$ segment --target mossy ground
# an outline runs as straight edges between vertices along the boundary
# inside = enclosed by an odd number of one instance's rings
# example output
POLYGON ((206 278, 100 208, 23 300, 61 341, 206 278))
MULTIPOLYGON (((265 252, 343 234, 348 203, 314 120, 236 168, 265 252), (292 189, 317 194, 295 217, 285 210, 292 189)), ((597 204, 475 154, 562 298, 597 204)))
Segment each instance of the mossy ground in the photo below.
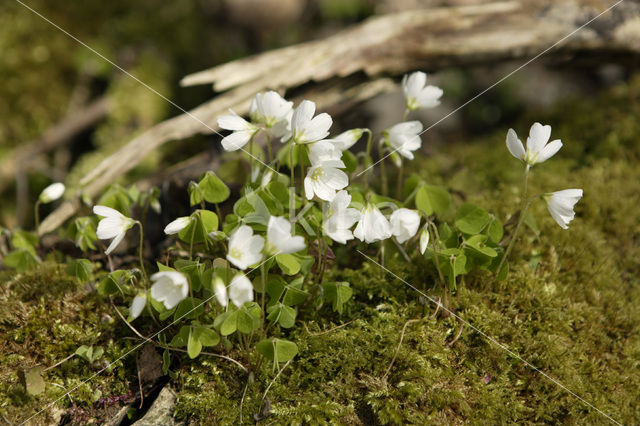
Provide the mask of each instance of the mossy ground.
MULTIPOLYGON (((638 114, 640 110, 640 83, 636 81, 615 87, 596 99, 567 101, 544 116, 523 119, 517 130, 522 137, 533 120, 552 123, 554 137, 562 138, 565 145, 555 158, 532 169, 531 193, 581 187, 585 195, 577 206, 577 216, 567 231, 560 229, 549 216, 542 201, 532 207, 541 234, 526 229, 512 254, 511 271, 506 281, 496 282, 488 273, 471 273, 448 300, 448 308, 619 422, 630 425, 640 421, 640 213, 640 172, 635 166, 640 155, 638 114)), ((298 343, 299 354, 274 381, 267 395, 270 414, 261 424, 458 424, 545 423, 608 424, 607 418, 467 325, 453 345, 461 324, 441 310, 433 317, 435 305, 352 250, 340 254, 349 266, 330 269, 329 277, 350 282, 355 293, 341 316, 327 306, 306 315, 285 337, 298 343)), ((81 344, 104 346, 107 359, 116 359, 136 343, 133 333, 119 321, 107 301, 65 275, 62 267, 49 263, 36 271, 18 276, 4 275, 0 305, 0 415, 16 423, 65 392, 53 382, 69 390, 102 367, 76 358, 44 373, 46 392, 33 398, 22 391, 15 371, 39 364, 47 367, 66 357, 81 344)), ((518 207, 521 166, 504 147, 504 130, 478 140, 456 144, 414 164, 425 180, 446 185, 457 194, 453 201, 470 200, 506 220, 518 207)), ((231 363, 202 355, 194 362, 175 353, 173 368, 179 375, 170 382, 179 394, 176 416, 196 424, 238 424, 242 412, 244 422, 254 422, 254 413, 261 413, 263 392, 277 374, 266 364, 247 387, 247 376, 231 363)), ((97 376, 71 396, 87 417, 105 418, 98 398, 124 395, 138 388, 134 355, 116 363, 113 370, 97 376)), ((440 296, 433 269, 418 256, 409 264, 391 255, 385 266, 432 297, 440 296)), ((232 352, 227 354, 246 362, 245 354, 232 352)), ((71 399, 64 398, 57 405, 68 408, 71 399)))

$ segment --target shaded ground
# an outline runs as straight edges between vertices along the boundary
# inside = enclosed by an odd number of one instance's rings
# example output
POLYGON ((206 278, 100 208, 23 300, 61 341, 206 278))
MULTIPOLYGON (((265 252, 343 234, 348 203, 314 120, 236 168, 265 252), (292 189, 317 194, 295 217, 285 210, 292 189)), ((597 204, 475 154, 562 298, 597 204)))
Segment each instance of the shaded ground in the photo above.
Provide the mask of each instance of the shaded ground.
MULTIPOLYGON (((639 129, 640 81, 619 85, 597 99, 566 101, 545 116, 525 117, 515 130, 523 135, 534 120, 552 124, 554 137, 562 138, 565 146, 553 160, 535 167, 530 186, 532 193, 582 186, 585 194, 568 232, 555 225, 541 203, 533 207, 540 235, 528 229, 514 249, 511 275, 498 284, 486 273, 473 273, 449 300, 449 308, 624 425, 640 421, 640 246, 638 242, 640 222, 640 173, 635 166, 640 156, 639 129)), ((460 325, 454 318, 432 314, 435 308, 398 280, 383 276, 378 266, 363 262, 352 249, 339 253, 353 269, 337 266, 328 274, 351 283, 355 294, 340 317, 328 307, 307 315, 285 337, 296 342, 301 352, 268 389, 270 412, 263 424, 340 423, 348 424, 553 423, 607 424, 606 418, 467 327, 452 346, 460 325)), ((76 283, 52 259, 36 271, 15 276, 3 271, 0 315, 0 413, 8 422, 19 422, 102 368, 104 360, 114 360, 140 341, 119 319, 106 300, 96 295, 87 283, 76 283), (35 397, 25 394, 16 372, 36 365, 51 366, 73 352, 82 344, 104 347, 105 357, 92 363, 76 357, 44 373, 45 392, 35 397)), ((461 196, 505 218, 517 209, 521 167, 504 146, 505 129, 479 140, 458 143, 412 165, 429 182, 443 184, 461 196)), ((178 393, 176 417, 197 424, 237 424, 241 413, 245 422, 253 422, 254 413, 261 413, 263 393, 276 374, 265 364, 247 388, 240 412, 247 376, 230 362, 203 356, 194 361, 173 352, 171 385, 178 393)), ((57 404, 58 410, 46 412, 81 424, 92 418, 104 421, 120 406, 133 400, 138 391, 136 360, 132 354, 57 404)), ((389 259, 386 267, 435 297, 434 272, 425 260, 416 257, 410 265, 397 258, 389 259)), ((237 350, 226 354, 247 363, 247 356, 237 350)), ((158 328, 150 323, 140 331, 149 333, 158 328)))

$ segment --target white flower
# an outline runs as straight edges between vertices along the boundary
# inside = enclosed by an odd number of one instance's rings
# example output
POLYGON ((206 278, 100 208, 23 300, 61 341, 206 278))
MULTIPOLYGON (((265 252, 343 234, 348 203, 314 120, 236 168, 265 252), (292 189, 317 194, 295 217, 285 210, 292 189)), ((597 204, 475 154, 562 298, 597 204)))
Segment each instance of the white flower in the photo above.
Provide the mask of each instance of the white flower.
POLYGON ((542 125, 537 122, 532 125, 526 144, 526 152, 522 143, 518 138, 516 133, 513 129, 509 129, 506 140, 506 144, 511 154, 516 158, 531 166, 545 161, 557 153, 562 146, 561 140, 557 139, 547 143, 549 141, 551 132, 551 126, 547 125, 542 125))
POLYGON ((229 298, 237 307, 241 307, 244 303, 248 302, 253 301, 253 286, 250 280, 244 275, 236 275, 232 280, 229 287, 229 298))
POLYGON ((323 221, 323 229, 326 235, 335 241, 344 244, 355 237, 350 229, 360 217, 360 212, 353 208, 348 208, 351 201, 351 197, 345 190, 341 190, 336 195, 332 201, 328 204, 327 219, 323 221))
POLYGON ((419 135, 423 128, 422 123, 418 121, 412 121, 408 122, 398 123, 388 130, 387 135, 387 140, 391 147, 405 158, 412 159, 414 158, 413 152, 421 147, 421 139, 419 135))
POLYGON ((286 123, 291 114, 292 110, 293 102, 287 101, 274 91, 269 91, 263 94, 261 93, 256 94, 252 102, 250 109, 250 115, 253 122, 264 123, 265 127, 272 128, 280 124, 284 121, 286 123))
POLYGON ((411 111, 423 108, 432 108, 440 104, 440 99, 443 93, 442 89, 436 86, 430 85, 426 86, 427 75, 423 72, 416 72, 404 76, 402 82, 402 87, 406 101, 406 108, 411 111))
POLYGON ((391 231, 399 243, 403 243, 415 235, 418 229, 420 222, 420 216, 416 211, 404 208, 399 209, 394 211, 390 218, 391 231))
POLYGON ((137 318, 141 314, 143 310, 146 305, 147 298, 145 293, 140 293, 134 297, 129 310, 129 315, 132 320, 137 318))
POLYGON ((186 278, 182 273, 175 271, 162 271, 154 274, 150 277, 154 283, 150 289, 152 298, 163 303, 166 309, 171 309, 188 296, 189 286, 186 278))
POLYGON ((213 281, 213 286, 214 294, 218 302, 221 306, 227 308, 228 302, 227 289, 222 278, 216 276, 213 281))
POLYGON ((548 210, 555 221, 564 229, 568 229, 568 223, 574 219, 575 215, 573 208, 583 195, 583 189, 567 189, 547 194, 546 193, 543 197, 547 203, 548 210))
POLYGON ((338 146, 331 142, 331 140, 321 140, 310 145, 308 156, 312 166, 320 165, 321 164, 336 168, 344 168, 345 166, 341 159, 342 153, 338 146))
POLYGON ((271 216, 268 223, 267 230, 267 253, 272 255, 279 254, 289 254, 305 249, 305 242, 303 236, 291 236, 291 223, 283 217, 279 217, 271 216))
POLYGON ((424 254, 427 248, 429 241, 430 236, 428 228, 428 225, 425 225, 421 233, 419 242, 420 244, 420 250, 421 254, 424 254))
POLYGON ((267 170, 264 174, 261 180, 260 186, 263 188, 267 186, 270 182, 273 176, 273 172, 271 170, 267 170))
POLYGON ((315 142, 325 138, 329 133, 329 129, 332 124, 332 118, 326 113, 322 113, 313 118, 316 106, 313 101, 303 100, 299 106, 294 111, 291 120, 291 137, 294 143, 301 144, 315 142))
POLYGON ((356 238, 367 243, 371 243, 379 240, 383 240, 391 237, 392 235, 389 223, 385 217, 378 208, 368 202, 361 212, 360 219, 353 233, 356 238))
POLYGON ((246 225, 241 225, 231 236, 229 242, 229 247, 227 256, 227 260, 237 267, 243 270, 252 265, 256 264, 262 260, 262 250, 264 246, 264 240, 262 236, 257 235, 253 235, 253 231, 251 227, 246 225))
POLYGON ((342 151, 348 150, 350 148, 361 138, 365 129, 357 128, 346 131, 331 139, 329 141, 333 143, 336 147, 342 151))
POLYGON ((176 234, 187 227, 191 221, 191 217, 187 216, 188 217, 180 217, 176 219, 167 225, 164 229, 164 234, 171 235, 176 234))
POLYGON ((51 184, 44 189, 41 193, 39 197, 39 201, 44 204, 49 203, 58 199, 64 194, 65 190, 65 184, 57 182, 52 184, 51 184))
POLYGON ((304 180, 304 186, 307 199, 311 200, 315 195, 320 199, 326 201, 332 201, 336 194, 336 191, 345 188, 348 184, 348 176, 343 171, 325 164, 320 164, 310 168, 304 180))
POLYGON ((94 214, 104 217, 98 224, 96 234, 99 239, 113 239, 105 252, 106 255, 109 255, 123 239, 127 230, 131 228, 135 223, 134 220, 123 215, 118 211, 109 207, 99 205, 95 205, 93 209, 94 214))
POLYGON ((222 141, 223 148, 228 151, 233 151, 238 150, 248 143, 251 138, 258 132, 259 128, 255 125, 247 121, 230 110, 231 115, 225 115, 218 117, 217 121, 220 128, 233 131, 231 134, 223 138, 222 141))

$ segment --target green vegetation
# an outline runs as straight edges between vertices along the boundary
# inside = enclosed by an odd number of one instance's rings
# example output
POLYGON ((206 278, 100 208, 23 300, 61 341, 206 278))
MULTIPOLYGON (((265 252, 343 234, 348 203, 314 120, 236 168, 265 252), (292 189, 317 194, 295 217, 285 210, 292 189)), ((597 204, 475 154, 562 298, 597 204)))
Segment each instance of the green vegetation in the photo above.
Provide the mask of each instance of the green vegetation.
MULTIPOLYGON (((460 322, 387 274, 349 247, 336 251, 337 267, 327 269, 325 281, 350 282, 354 294, 338 314, 329 302, 315 311, 306 310, 296 327, 281 330, 282 338, 296 342, 299 352, 278 377, 268 362, 250 377, 233 363, 203 354, 191 361, 186 353, 170 352, 170 384, 178 393, 176 417, 196 423, 238 424, 240 414, 249 423, 269 406, 267 422, 278 424, 328 424, 559 423, 607 424, 606 418, 465 325, 459 338, 460 322)), ((496 282, 488 271, 472 271, 447 299, 447 307, 621 423, 632 424, 640 418, 640 267, 640 211, 637 206, 640 189, 640 173, 635 166, 639 157, 640 78, 613 88, 594 100, 576 99, 564 102, 543 116, 523 117, 519 133, 534 120, 550 123, 565 145, 554 160, 535 167, 530 185, 532 195, 549 188, 583 187, 585 195, 567 232, 559 228, 539 202, 532 207, 537 223, 529 222, 512 254, 508 279, 496 282)), ((129 355, 86 384, 80 383, 142 341, 117 316, 107 299, 98 295, 90 283, 101 275, 99 264, 83 283, 70 276, 61 254, 52 254, 39 268, 18 274, 3 270, 0 308, 0 416, 18 422, 79 384, 79 389, 56 405, 69 410, 70 421, 103 420, 124 401, 134 400, 138 387, 136 355, 129 355), (51 367, 83 346, 83 352, 49 371, 33 373, 32 367, 51 367), (34 396, 20 383, 19 370, 33 381, 34 396), (45 382, 44 392, 37 393, 40 374, 45 382)), ((504 147, 503 130, 481 139, 460 143, 411 165, 423 179, 450 189, 454 206, 469 201, 497 214, 508 225, 507 214, 518 209, 521 169, 504 147)), ((441 296, 432 264, 417 255, 409 265, 399 256, 389 256, 385 266, 435 299, 441 296)), ((212 350, 249 365, 246 352, 219 346, 212 350)), ((150 320, 138 329, 147 336, 158 329, 150 320)))

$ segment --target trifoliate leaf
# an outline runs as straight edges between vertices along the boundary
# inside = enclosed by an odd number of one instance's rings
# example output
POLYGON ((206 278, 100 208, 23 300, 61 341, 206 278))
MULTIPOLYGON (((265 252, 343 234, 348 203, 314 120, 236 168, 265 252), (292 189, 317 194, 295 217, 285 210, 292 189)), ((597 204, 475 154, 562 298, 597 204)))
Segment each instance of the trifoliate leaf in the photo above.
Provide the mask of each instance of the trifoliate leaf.
POLYGON ((420 188, 416 194, 415 203, 417 208, 423 211, 426 215, 437 214, 442 214, 449 207, 450 201, 450 195, 446 189, 438 186, 425 184, 420 188))
POLYGON ((462 205, 457 211, 455 217, 455 224, 458 229, 464 233, 469 234, 478 234, 488 225, 491 220, 491 215, 483 209, 472 204, 467 203, 462 205))
POLYGON ((257 350, 266 358, 276 364, 289 361, 299 352, 296 344, 290 341, 274 338, 273 338, 263 340, 256 345, 257 350))
POLYGON ((299 261, 296 257, 291 254, 278 254, 276 257, 276 261, 278 265, 282 271, 285 275, 295 275, 300 271, 301 265, 299 261))
POLYGON ((345 282, 331 282, 323 284, 324 296, 328 301, 332 302, 333 310, 342 315, 344 305, 349 299, 352 296, 353 292, 352 288, 349 287, 349 283, 345 282))

